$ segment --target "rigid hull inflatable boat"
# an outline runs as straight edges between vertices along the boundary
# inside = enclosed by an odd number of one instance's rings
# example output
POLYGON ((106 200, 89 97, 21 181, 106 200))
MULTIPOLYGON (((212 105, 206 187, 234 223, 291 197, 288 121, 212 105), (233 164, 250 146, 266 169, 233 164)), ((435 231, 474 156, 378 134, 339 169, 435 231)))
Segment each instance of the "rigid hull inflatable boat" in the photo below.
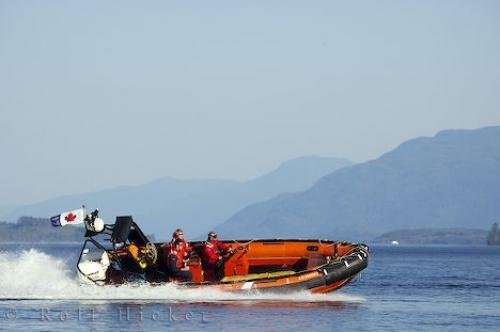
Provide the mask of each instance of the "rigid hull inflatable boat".
POLYGON ((84 242, 77 265, 78 274, 81 282, 86 284, 109 285, 117 285, 129 283, 146 283, 157 285, 172 282, 182 287, 219 289, 226 291, 249 291, 253 290, 279 292, 297 290, 309 290, 315 293, 326 293, 338 289, 356 277, 368 265, 368 249, 367 245, 325 240, 283 239, 243 240, 221 241, 233 249, 231 255, 226 258, 223 266, 224 276, 220 279, 215 278, 213 271, 208 270, 204 264, 201 252, 205 243, 201 241, 189 242, 192 250, 186 265, 192 276, 192 282, 182 282, 170 276, 166 264, 165 249, 170 244, 160 243, 151 243, 130 216, 118 217, 114 225, 106 225, 97 216, 97 210, 86 217, 85 223, 87 229, 84 242))

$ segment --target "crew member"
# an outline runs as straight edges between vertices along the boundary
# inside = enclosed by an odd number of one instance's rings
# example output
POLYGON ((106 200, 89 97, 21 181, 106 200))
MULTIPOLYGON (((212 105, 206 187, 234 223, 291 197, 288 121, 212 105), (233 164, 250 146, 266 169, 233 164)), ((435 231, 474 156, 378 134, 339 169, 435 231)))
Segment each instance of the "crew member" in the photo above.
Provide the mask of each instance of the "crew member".
POLYGON ((203 264, 204 268, 213 270, 217 280, 221 280, 224 276, 224 262, 234 251, 227 245, 217 240, 217 235, 215 231, 208 232, 207 240, 204 245, 203 250, 203 264))
POLYGON ((189 256, 191 249, 189 245, 184 238, 182 229, 176 229, 173 234, 172 239, 170 243, 170 249, 167 258, 167 269, 170 275, 175 278, 180 279, 184 281, 192 281, 192 276, 191 272, 186 269, 185 265, 185 261, 189 256))

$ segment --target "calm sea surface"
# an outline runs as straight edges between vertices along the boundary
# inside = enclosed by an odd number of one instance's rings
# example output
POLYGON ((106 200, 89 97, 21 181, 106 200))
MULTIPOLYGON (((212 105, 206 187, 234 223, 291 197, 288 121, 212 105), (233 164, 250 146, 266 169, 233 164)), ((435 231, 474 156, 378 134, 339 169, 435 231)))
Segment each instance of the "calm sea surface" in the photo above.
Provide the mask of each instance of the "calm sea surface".
POLYGON ((161 331, 165 330, 186 331, 212 330, 253 331, 317 330, 326 331, 356 330, 365 331, 500 331, 500 247, 478 247, 446 246, 420 247, 400 246, 394 247, 372 246, 369 266, 363 273, 360 279, 337 292, 326 295, 311 295, 305 292, 283 295, 236 295, 217 292, 179 290, 169 286, 161 287, 80 287, 75 278, 74 265, 80 249, 79 245, 0 245, 0 330, 73 331, 161 331))

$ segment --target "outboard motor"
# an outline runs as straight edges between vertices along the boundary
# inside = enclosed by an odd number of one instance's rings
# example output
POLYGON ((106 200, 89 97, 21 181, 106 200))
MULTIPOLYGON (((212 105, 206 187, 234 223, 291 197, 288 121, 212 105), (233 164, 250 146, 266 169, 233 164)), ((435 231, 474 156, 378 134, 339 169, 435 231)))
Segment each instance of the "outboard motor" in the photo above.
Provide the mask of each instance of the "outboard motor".
POLYGON ((106 273, 110 263, 107 252, 105 251, 101 251, 95 250, 91 252, 89 248, 85 248, 82 252, 78 265, 79 277, 81 283, 86 284, 93 284, 104 285, 106 278, 106 273))

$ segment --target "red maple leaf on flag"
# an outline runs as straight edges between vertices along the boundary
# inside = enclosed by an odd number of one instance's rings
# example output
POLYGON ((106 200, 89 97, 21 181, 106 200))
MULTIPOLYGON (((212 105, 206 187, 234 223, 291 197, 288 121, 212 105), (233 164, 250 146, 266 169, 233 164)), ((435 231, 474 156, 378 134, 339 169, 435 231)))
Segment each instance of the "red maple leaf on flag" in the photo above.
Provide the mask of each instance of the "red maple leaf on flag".
POLYGON ((65 217, 66 222, 73 222, 76 218, 78 216, 74 215, 76 214, 70 213, 66 216, 65 217))

